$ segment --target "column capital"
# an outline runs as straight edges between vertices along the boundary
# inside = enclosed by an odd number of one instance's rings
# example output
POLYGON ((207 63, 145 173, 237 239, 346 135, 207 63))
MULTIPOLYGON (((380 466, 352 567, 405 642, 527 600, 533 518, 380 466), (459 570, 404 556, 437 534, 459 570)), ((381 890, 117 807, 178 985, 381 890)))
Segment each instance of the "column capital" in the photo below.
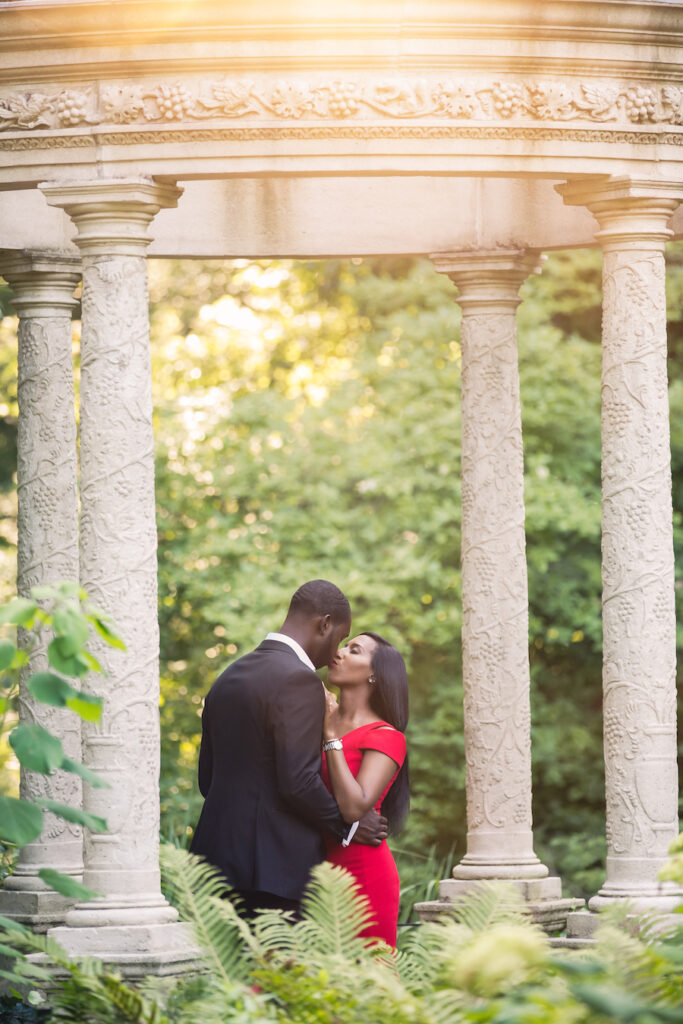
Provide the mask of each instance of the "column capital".
POLYGON ((544 258, 539 251, 522 249, 500 249, 496 250, 478 250, 438 253, 430 256, 436 270, 447 275, 458 286, 459 292, 457 300, 460 305, 470 303, 483 306, 517 306, 521 300, 518 295, 519 289, 529 275, 540 272, 544 258))
POLYGON ((79 256, 53 251, 25 250, 0 250, 0 274, 10 284, 13 294, 13 305, 21 317, 40 318, 69 314, 78 306, 78 300, 73 297, 73 292, 81 278, 81 265, 79 256))
POLYGON ((578 205, 587 207, 601 226, 595 237, 604 249, 628 247, 632 248, 661 250, 673 233, 668 225, 671 217, 683 199, 683 182, 649 180, 624 176, 581 179, 554 186, 567 205, 578 205))
POLYGON ((160 209, 175 207, 183 190, 173 184, 159 183, 150 178, 135 178, 87 181, 44 182, 39 186, 49 205, 64 209, 75 223, 78 232, 74 240, 83 255, 127 255, 144 256, 151 239, 147 228, 160 209))

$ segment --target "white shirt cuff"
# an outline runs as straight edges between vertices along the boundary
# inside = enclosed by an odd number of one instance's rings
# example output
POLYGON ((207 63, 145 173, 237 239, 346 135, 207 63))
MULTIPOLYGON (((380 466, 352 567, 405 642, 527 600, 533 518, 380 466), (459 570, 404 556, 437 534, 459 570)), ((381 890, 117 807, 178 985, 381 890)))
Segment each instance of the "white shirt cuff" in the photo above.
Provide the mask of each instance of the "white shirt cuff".
POLYGON ((344 847, 348 847, 352 840, 359 825, 359 821, 356 821, 351 824, 347 837, 343 840, 341 845, 344 847))

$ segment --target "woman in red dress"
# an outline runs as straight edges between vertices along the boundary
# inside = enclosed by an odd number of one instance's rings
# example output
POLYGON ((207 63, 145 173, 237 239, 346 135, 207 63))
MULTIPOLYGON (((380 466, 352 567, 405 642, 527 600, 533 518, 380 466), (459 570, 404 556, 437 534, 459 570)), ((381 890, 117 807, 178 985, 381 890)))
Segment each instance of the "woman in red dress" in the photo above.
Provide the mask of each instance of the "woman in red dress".
MULTIPOLYGON (((409 806, 408 770, 404 732, 408 719, 408 688, 405 664, 398 650, 377 634, 363 632, 340 649, 328 669, 328 684, 339 688, 339 701, 329 692, 324 725, 323 780, 333 794, 346 821, 355 822, 373 807, 387 817, 389 832, 396 832, 403 822, 409 806)), ((385 840, 378 848, 354 843, 345 847, 327 836, 327 860, 350 871, 370 905, 374 919, 362 933, 364 937, 382 939, 392 947, 396 946, 399 896, 399 877, 393 857, 385 840)))

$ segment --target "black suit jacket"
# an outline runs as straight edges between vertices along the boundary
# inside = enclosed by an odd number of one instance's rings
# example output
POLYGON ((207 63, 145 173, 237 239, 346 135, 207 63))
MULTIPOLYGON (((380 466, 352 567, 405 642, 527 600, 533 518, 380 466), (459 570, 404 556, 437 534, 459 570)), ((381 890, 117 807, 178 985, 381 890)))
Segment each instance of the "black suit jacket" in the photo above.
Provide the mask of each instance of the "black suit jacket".
POLYGON ((324 858, 323 828, 341 840, 349 831, 335 801, 321 780, 321 748, 325 698, 320 678, 303 664, 292 649, 279 641, 266 640, 255 650, 230 665, 215 682, 207 695, 202 718, 202 737, 199 761, 199 786, 205 801, 190 850, 218 867, 235 889, 259 890, 297 901, 306 885, 311 867, 324 858))

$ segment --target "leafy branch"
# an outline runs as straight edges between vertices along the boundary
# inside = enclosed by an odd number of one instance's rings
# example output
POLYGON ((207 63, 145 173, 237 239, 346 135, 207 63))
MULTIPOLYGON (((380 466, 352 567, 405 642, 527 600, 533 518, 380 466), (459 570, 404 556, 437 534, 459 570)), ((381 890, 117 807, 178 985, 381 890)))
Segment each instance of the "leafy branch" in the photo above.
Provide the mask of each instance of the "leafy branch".
MULTIPOLYGON (((90 671, 103 672, 102 665, 86 647, 93 632, 111 647, 124 649, 123 641, 118 637, 108 616, 94 605, 76 582, 33 587, 30 598, 16 597, 0 609, 0 627, 14 635, 0 640, 0 737, 9 731, 8 743, 23 769, 46 775, 59 770, 75 774, 94 787, 107 787, 107 783, 85 765, 67 756, 60 739, 38 723, 18 722, 18 704, 23 687, 39 703, 71 710, 84 720, 95 723, 101 720, 102 700, 77 685, 90 671), (48 669, 29 674, 32 659, 45 652, 48 669)), ((0 793, 0 843, 9 848, 22 847, 38 838, 43 828, 43 815, 46 811, 96 832, 106 832, 106 820, 81 809, 46 798, 31 800, 0 793)), ((51 869, 41 869, 38 876, 53 889, 71 898, 90 898, 95 894, 69 877, 51 869)))

